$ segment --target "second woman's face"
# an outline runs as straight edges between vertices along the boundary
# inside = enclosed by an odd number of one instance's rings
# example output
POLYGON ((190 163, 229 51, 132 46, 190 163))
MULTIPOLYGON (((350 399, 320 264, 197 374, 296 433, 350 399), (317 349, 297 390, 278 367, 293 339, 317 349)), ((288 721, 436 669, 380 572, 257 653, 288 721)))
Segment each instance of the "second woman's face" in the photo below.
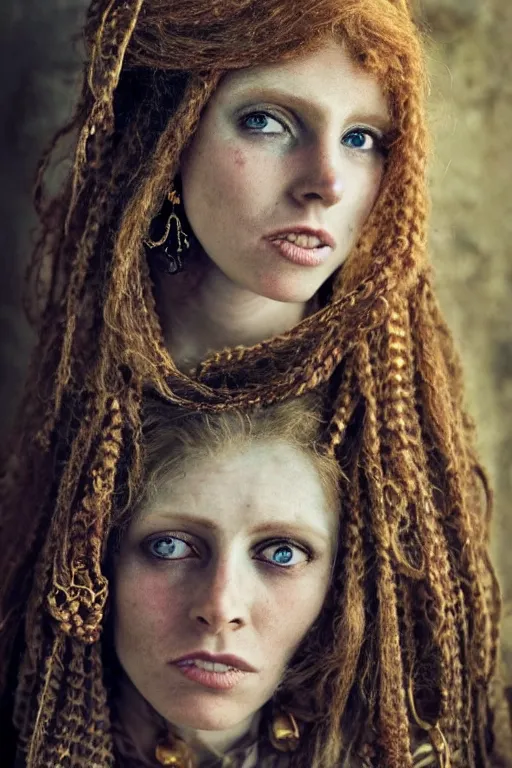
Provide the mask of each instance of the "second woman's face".
POLYGON ((164 486, 131 524, 118 556, 115 574, 115 646, 121 664, 138 691, 165 719, 184 729, 228 731, 249 720, 273 694, 293 654, 319 614, 327 592, 337 536, 337 516, 326 496, 313 461, 288 445, 276 442, 197 461, 176 479, 164 486), (235 656, 224 660, 225 666, 213 667, 202 654, 235 656))
POLYGON ((180 164, 185 209, 195 235, 215 266, 233 283, 256 294, 283 302, 304 302, 310 299, 327 278, 343 263, 356 242, 377 198, 384 170, 383 138, 390 127, 386 98, 378 82, 356 65, 342 46, 332 40, 317 51, 287 63, 239 70, 226 76, 206 108, 197 131, 180 164), (304 227, 317 233, 319 240, 296 240, 304 227), (283 235, 296 243, 282 245, 283 235))

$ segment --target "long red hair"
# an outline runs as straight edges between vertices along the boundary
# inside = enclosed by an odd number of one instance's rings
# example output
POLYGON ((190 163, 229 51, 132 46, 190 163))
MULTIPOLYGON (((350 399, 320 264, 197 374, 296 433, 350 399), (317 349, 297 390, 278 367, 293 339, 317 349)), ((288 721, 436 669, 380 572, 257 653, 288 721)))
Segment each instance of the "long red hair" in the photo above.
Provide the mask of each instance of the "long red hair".
MULTIPOLYGON (((88 59, 81 98, 72 122, 58 135, 78 134, 72 170, 60 196, 46 200, 43 181, 50 154, 43 161, 35 199, 44 227, 30 268, 31 311, 39 316, 39 339, 10 453, 2 512, 1 669, 18 668, 14 720, 27 767, 112 765, 113 755, 99 638, 109 589, 101 561, 121 483, 135 489, 141 481, 141 392, 146 385, 173 403, 189 409, 213 411, 273 404, 321 387, 325 394, 326 444, 343 469, 339 594, 329 619, 337 628, 332 646, 323 648, 312 711, 316 713, 310 739, 292 759, 297 767, 333 768, 346 750, 345 733, 376 734, 379 766, 411 768, 410 722, 424 728, 444 764, 476 768, 511 755, 510 734, 498 724, 504 701, 498 674, 500 593, 489 557, 488 489, 473 447, 472 427, 463 410, 460 365, 432 290, 430 268, 425 254, 427 141, 424 114, 426 78, 421 43, 404 0, 302 0, 299 11, 293 0, 92 0, 87 22, 88 59), (318 312, 278 338, 247 348, 223 350, 204 361, 192 378, 180 372, 164 346, 148 265, 141 245, 175 175, 180 154, 197 127, 203 109, 223 74, 231 69, 285 60, 321 44, 328 34, 344 41, 356 62, 378 78, 387 95, 395 129, 381 193, 351 256, 326 287, 326 302, 318 312)), ((295 700, 298 715, 306 704, 295 700)))

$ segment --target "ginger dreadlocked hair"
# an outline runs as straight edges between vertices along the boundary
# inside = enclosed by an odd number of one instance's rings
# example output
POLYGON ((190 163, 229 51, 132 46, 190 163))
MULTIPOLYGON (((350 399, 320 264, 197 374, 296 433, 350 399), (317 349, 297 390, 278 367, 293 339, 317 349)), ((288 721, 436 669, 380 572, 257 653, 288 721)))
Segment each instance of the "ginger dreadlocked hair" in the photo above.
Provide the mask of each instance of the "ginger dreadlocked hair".
POLYGON ((345 723, 376 733, 379 767, 412 768, 409 724, 414 721, 428 732, 442 765, 475 768, 506 765, 512 751, 498 671, 500 592, 489 557, 490 492, 473 447, 472 425, 463 410, 461 371, 450 335, 434 297, 425 248, 426 213, 425 168, 427 149, 424 110, 426 80, 421 44, 405 0, 301 0, 300 15, 291 0, 92 0, 87 21, 88 61, 80 103, 72 120, 55 139, 78 132, 72 172, 60 195, 46 200, 43 177, 52 155, 43 158, 35 197, 44 228, 28 273, 40 316, 39 336, 4 479, 1 552, 2 556, 0 671, 5 711, 12 712, 25 768, 113 766, 113 752, 99 641, 109 586, 100 565, 121 485, 136 488, 141 478, 141 395, 144 384, 182 408, 210 411, 265 406, 323 387, 326 395, 327 444, 345 473, 341 496, 343 557, 338 574, 339 600, 335 607, 336 645, 317 649, 304 666, 305 681, 316 670, 315 720, 308 740, 292 758, 297 768, 333 768, 346 748, 345 723), (356 61, 379 79, 387 95, 395 129, 380 196, 348 261, 330 281, 323 308, 287 333, 252 347, 223 350, 200 364, 193 378, 181 373, 165 349, 142 243, 174 177, 180 157, 222 75, 232 69, 287 60, 319 45, 328 34, 343 40, 356 61))

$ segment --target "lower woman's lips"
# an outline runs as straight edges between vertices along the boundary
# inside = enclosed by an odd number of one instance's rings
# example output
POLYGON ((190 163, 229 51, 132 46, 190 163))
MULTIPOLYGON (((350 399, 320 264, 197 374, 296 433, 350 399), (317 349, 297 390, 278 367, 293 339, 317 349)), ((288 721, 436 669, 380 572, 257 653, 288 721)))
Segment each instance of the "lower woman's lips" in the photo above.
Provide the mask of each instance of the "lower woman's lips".
POLYGON ((273 239, 268 241, 284 258, 293 263, 301 266, 312 267, 320 266, 325 262, 332 251, 331 247, 326 245, 312 248, 307 248, 301 247, 290 241, 285 239, 273 239))
POLYGON ((250 673, 240 670, 231 668, 225 672, 216 672, 204 669, 197 666, 195 664, 183 663, 178 662, 171 665, 187 678, 208 688, 220 690, 229 690, 233 688, 250 673))

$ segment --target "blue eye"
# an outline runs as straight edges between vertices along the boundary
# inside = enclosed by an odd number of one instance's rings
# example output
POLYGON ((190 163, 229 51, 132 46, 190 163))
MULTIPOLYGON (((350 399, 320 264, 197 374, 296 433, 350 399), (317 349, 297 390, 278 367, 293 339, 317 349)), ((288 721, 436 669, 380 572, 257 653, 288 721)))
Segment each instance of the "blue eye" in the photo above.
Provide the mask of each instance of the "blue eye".
POLYGON ((288 567, 297 565, 306 562, 310 559, 307 553, 301 548, 292 544, 282 542, 278 542, 273 544, 268 544, 259 550, 258 555, 264 555, 264 559, 274 565, 288 567), (269 553, 268 555, 264 554, 269 553))
POLYGON ((251 131, 261 133, 274 134, 278 133, 280 134, 284 133, 286 129, 280 121, 265 112, 261 111, 262 112, 255 112, 245 116, 241 121, 241 126, 248 129, 251 131))
POLYGON ((293 552, 291 548, 287 546, 280 546, 275 552, 273 557, 274 561, 280 565, 288 565, 293 558, 293 552))
POLYGON ((162 559, 173 560, 183 559, 187 557, 192 548, 184 541, 172 536, 162 536, 151 540, 146 545, 148 552, 155 557, 162 559))
POLYGON ((380 146, 378 138, 367 130, 359 129, 351 131, 343 137, 343 142, 345 145, 355 149, 366 151, 380 148, 380 146))

